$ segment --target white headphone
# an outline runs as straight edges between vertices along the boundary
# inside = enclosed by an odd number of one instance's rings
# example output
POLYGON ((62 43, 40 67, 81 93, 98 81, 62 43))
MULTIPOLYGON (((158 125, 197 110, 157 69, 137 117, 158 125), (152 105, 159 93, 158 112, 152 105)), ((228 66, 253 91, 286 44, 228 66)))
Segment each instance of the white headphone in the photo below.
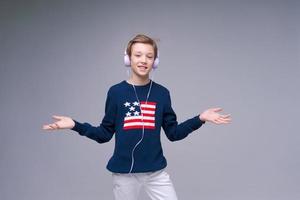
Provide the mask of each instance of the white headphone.
MULTIPOLYGON (((130 67, 131 66, 130 61, 130 59, 125 49, 124 56, 124 63, 126 67, 130 67)), ((159 51, 157 51, 157 55, 155 59, 152 67, 154 68, 152 69, 156 69, 158 68, 159 60, 159 51)))

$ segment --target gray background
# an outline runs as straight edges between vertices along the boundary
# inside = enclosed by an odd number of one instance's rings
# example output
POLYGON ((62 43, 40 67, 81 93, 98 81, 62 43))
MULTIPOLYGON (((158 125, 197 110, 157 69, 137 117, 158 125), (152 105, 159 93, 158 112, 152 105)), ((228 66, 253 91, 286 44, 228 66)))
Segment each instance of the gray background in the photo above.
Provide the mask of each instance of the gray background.
MULTIPOLYGON (((52 122, 51 114, 65 115, 96 125, 102 120, 106 93, 109 87, 127 78, 126 70, 123 66, 123 53, 128 40, 138 33, 143 33, 160 40, 159 45, 161 59, 160 66, 153 79, 171 90, 172 103, 180 122, 210 107, 220 106, 233 116, 233 124, 223 126, 208 124, 193 133, 186 139, 175 143, 169 142, 162 132, 164 152, 168 160, 168 169, 180 199, 231 200, 265 200, 300 199, 300 161, 299 110, 300 19, 300 1, 270 1, 143 1, 69 1, 65 0, 33 1, 1 0, 0 21, 0 92, 1 98, 0 111, 1 115, 0 162, 0 200, 20 199, 24 200, 41 199, 71 200, 113 199, 111 174, 104 168, 113 151, 114 141, 101 145, 70 130, 47 132, 40 129, 44 123, 52 122)), ((149 199, 142 192, 141 199, 149 199)))

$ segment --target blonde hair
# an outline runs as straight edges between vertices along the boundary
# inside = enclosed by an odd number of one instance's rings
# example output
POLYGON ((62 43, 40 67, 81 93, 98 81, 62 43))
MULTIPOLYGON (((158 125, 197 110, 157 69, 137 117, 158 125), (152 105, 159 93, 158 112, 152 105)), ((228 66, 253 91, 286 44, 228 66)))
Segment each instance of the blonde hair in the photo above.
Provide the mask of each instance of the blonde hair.
POLYGON ((136 35, 133 39, 129 41, 126 49, 126 52, 129 57, 131 57, 132 45, 136 43, 140 43, 149 44, 153 47, 154 51, 154 58, 157 58, 158 54, 158 50, 157 45, 154 39, 151 38, 143 34, 140 34, 136 35))

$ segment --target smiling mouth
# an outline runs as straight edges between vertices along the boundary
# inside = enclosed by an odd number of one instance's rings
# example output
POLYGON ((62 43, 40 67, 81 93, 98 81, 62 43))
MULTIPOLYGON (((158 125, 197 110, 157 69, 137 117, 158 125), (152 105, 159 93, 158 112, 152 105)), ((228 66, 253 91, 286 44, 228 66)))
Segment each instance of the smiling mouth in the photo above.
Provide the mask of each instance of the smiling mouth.
POLYGON ((148 69, 148 67, 144 66, 138 66, 139 69, 143 69, 144 70, 148 69))

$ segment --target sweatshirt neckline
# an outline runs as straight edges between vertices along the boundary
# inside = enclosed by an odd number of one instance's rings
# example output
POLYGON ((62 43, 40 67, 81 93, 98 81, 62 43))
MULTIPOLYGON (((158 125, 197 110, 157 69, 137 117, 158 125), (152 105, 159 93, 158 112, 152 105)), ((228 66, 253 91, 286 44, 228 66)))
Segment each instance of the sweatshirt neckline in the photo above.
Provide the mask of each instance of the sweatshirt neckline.
MULTIPOLYGON (((147 84, 143 85, 134 85, 134 87, 138 88, 142 88, 147 87, 151 84, 151 80, 153 82, 151 79, 147 84)), ((132 84, 128 83, 127 80, 122 81, 127 85, 132 87, 132 84)))

